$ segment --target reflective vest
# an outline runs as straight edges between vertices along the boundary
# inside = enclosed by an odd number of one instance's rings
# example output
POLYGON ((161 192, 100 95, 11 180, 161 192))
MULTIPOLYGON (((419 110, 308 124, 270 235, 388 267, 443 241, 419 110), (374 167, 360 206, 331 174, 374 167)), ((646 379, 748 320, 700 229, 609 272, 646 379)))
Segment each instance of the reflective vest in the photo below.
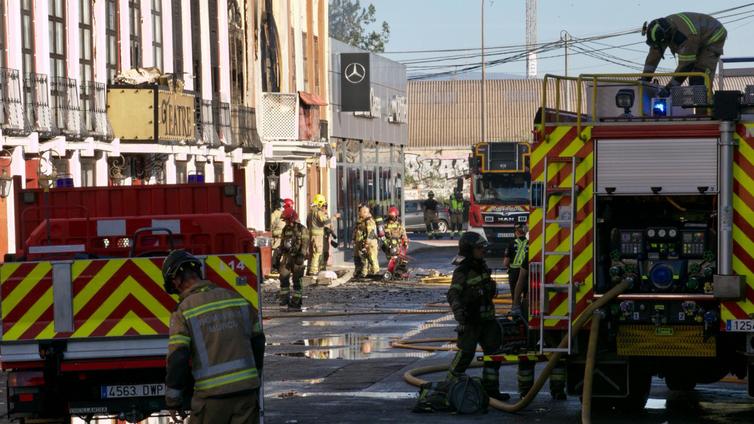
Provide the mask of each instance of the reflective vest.
POLYGON ((464 209, 464 202, 462 199, 458 201, 455 197, 451 199, 451 212, 458 213, 462 213, 464 209))
POLYGON ((516 247, 516 253, 512 262, 510 265, 511 268, 520 268, 527 257, 528 251, 528 240, 524 238, 519 238, 514 240, 516 247))

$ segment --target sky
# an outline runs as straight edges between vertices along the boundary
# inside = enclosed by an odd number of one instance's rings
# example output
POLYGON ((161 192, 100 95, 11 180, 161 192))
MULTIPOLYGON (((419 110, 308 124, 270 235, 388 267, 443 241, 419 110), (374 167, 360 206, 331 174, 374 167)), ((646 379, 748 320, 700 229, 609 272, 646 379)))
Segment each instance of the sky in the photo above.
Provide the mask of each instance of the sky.
MULTIPOLYGON (((478 48, 480 44, 480 16, 481 0, 361 0, 362 4, 375 5, 377 22, 388 21, 391 31, 390 40, 385 49, 389 58, 401 61, 412 61, 446 55, 474 55, 450 63, 463 64, 479 63, 478 52, 418 53, 402 54, 389 52, 425 50, 478 48)), ((688 0, 627 0, 623 1, 605 0, 538 0, 538 43, 557 41, 563 29, 577 38, 582 38, 640 28, 645 21, 683 11, 710 13, 751 3, 744 0, 722 0, 710 1, 688 0)), ((525 42, 525 0, 485 0, 485 43, 487 47, 521 45, 525 42)), ((754 56, 754 49, 750 46, 754 28, 754 3, 746 8, 722 14, 735 16, 720 19, 724 22, 736 20, 727 24, 728 36, 725 48, 725 56, 754 56)), ((612 60, 624 63, 621 59, 643 63, 647 48, 640 33, 598 41, 607 45, 584 44, 582 48, 595 49, 609 49, 594 53, 602 57, 606 54, 614 55, 612 60), (623 45, 631 43, 638 44, 610 49, 609 45, 623 45)), ((592 72, 632 72, 631 69, 581 54, 574 54, 573 49, 569 57, 569 74, 592 72)), ((538 62, 538 74, 552 73, 563 74, 564 68, 563 47, 556 50, 541 53, 538 62), (541 56, 559 56, 546 59, 541 56)), ((525 61, 497 65, 487 70, 494 74, 526 76, 525 61)), ((449 69, 430 68, 450 62, 415 63, 409 69, 409 75, 434 73, 449 69)), ((675 68, 675 60, 667 53, 666 58, 660 66, 671 70, 675 68)), ((498 51, 494 59, 510 56, 510 52, 498 51)))

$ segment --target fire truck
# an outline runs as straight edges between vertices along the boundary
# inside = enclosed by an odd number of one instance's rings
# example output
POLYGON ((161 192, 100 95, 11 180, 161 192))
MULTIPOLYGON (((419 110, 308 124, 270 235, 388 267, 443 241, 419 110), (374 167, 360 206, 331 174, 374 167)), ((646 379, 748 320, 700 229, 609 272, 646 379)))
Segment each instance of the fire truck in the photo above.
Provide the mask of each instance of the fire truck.
POLYGON ((545 76, 542 104, 535 119, 535 139, 531 156, 529 325, 540 353, 566 357, 569 394, 581 394, 585 378, 590 324, 574 330, 574 322, 591 318, 582 316, 588 307, 610 293, 609 301, 601 308, 593 376, 593 404, 626 409, 643 408, 647 401, 653 376, 662 377, 670 390, 691 390, 698 384, 714 383, 728 376, 748 380, 748 395, 754 395, 754 85, 742 91, 714 91, 707 74, 688 74, 545 76), (663 82, 672 77, 700 77, 706 85, 674 87, 669 98, 656 97, 656 85, 636 81, 646 76, 663 82), (572 97, 570 111, 562 105, 566 88, 572 97))
POLYGON ((87 420, 104 414, 134 423, 165 408, 165 362, 170 314, 175 309, 177 297, 168 295, 163 289, 162 262, 170 249, 185 248, 202 259, 205 278, 220 286, 236 291, 260 312, 258 291, 262 282, 262 267, 254 236, 246 227, 243 186, 225 183, 85 188, 22 189, 20 178, 15 183, 16 253, 8 256, 0 267, 0 307, 2 311, 0 354, 2 370, 7 373, 7 400, 9 419, 67 422, 76 415, 87 420))
POLYGON ((530 187, 529 158, 529 144, 513 142, 492 142, 475 144, 470 157, 470 186, 468 230, 481 234, 488 242, 493 250, 502 250, 514 237, 513 227, 518 223, 525 224, 528 218, 529 191, 530 187))

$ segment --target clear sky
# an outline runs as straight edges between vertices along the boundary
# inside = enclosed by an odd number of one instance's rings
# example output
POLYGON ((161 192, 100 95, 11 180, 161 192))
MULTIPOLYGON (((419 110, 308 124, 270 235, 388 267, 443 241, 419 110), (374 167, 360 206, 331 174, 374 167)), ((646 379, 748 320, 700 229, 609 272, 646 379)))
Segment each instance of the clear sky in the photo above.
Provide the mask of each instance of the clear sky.
MULTIPOLYGON (((538 43, 557 41, 562 30, 566 30, 576 37, 585 37, 639 28, 644 21, 682 11, 709 13, 751 3, 744 0, 719 0, 713 1, 683 0, 538 0, 538 43)), ((480 43, 480 0, 371 0, 376 8, 378 22, 386 21, 390 24, 391 36, 385 52, 423 50, 477 48, 480 43)), ((518 45, 525 43, 525 0, 485 0, 486 43, 487 47, 518 45)), ((754 56, 754 5, 722 14, 721 21, 727 22, 728 36, 725 48, 725 56, 754 56)), ((643 63, 647 48, 640 33, 599 41, 612 45, 639 44, 592 53, 603 57, 607 53, 621 59, 643 63)), ((631 72, 631 69, 581 54, 570 54, 569 59, 569 73, 596 71, 603 72, 631 72)), ((563 48, 539 54, 538 73, 563 73, 564 65, 563 48), (562 56, 549 58, 541 56, 562 56)), ((474 55, 473 51, 452 53, 402 54, 387 54, 392 59, 404 61, 446 55, 474 55)), ((525 61, 497 65, 488 71, 525 76, 525 61)), ((449 61, 415 64, 413 69, 409 68, 409 74, 435 72, 444 70, 430 67, 449 64, 449 61)), ((479 63, 479 56, 458 59, 451 63, 464 64, 479 63)), ((661 67, 673 69, 676 61, 667 53, 661 67)), ((592 43, 583 47, 591 50, 609 47, 592 43)), ((495 59, 509 56, 513 53, 498 50, 495 59)), ((369 4, 370 0, 361 0, 363 4, 369 4)))

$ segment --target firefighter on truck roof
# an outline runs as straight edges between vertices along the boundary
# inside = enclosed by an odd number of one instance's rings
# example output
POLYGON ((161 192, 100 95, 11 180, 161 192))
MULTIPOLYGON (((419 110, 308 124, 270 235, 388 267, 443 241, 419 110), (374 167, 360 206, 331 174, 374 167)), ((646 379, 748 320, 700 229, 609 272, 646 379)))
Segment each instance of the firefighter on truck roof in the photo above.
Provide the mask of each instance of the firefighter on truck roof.
POLYGON ((184 250, 173 250, 165 260, 162 269, 165 290, 171 294, 179 294, 180 301, 170 320, 166 383, 166 404, 174 421, 180 423, 184 417, 183 406, 193 387, 193 396, 191 400, 191 423, 221 424, 226 423, 259 423, 259 391, 265 344, 265 337, 261 330, 261 325, 249 302, 231 291, 216 286, 210 282, 202 279, 202 263, 195 257, 184 250))
MULTIPOLYGON (((677 67, 675 72, 707 72, 711 81, 714 77, 717 63, 723 52, 727 32, 723 25, 714 17, 700 13, 684 12, 657 19, 643 25, 642 34, 646 36, 646 43, 651 47, 645 62, 643 73, 654 73, 667 48, 677 57, 677 67)), ((660 91, 660 97, 667 97, 671 88, 682 84, 686 77, 677 76, 671 79, 669 83, 660 91)), ((703 77, 689 77, 689 85, 704 85, 703 77)), ((649 81, 652 77, 646 76, 644 80, 649 81)))

